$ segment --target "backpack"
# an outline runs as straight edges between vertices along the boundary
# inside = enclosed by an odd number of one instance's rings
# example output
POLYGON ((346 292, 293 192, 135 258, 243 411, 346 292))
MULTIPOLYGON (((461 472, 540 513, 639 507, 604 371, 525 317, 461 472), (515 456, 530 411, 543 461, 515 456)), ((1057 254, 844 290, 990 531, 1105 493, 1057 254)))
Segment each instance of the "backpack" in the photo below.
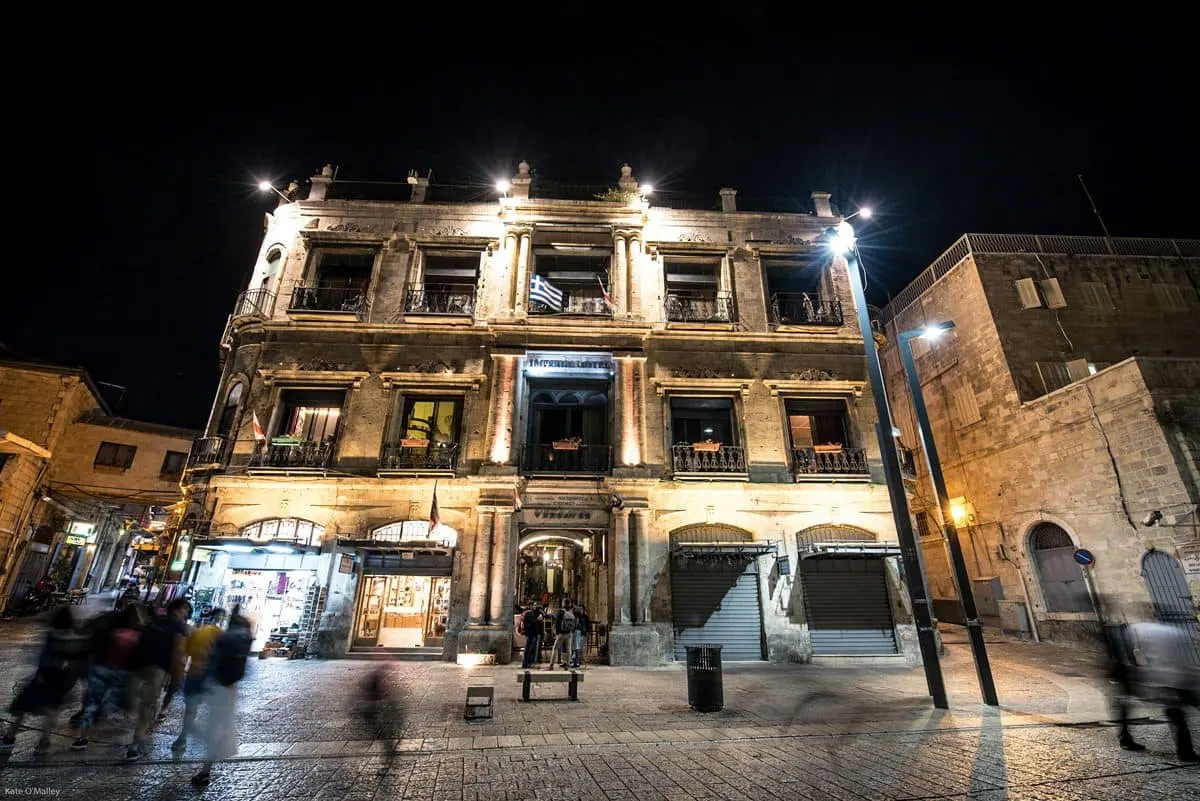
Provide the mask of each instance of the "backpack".
POLYGON ((126 669, 130 664, 139 644, 140 634, 136 629, 126 628, 114 628, 109 631, 109 642, 102 659, 102 664, 119 669, 126 669))
POLYGON ((576 628, 576 619, 573 613, 569 611, 564 611, 560 626, 560 632, 564 634, 570 634, 574 632, 576 628))
POLYGON ((215 645, 213 657, 215 661, 213 668, 213 675, 219 684, 226 687, 234 685, 244 677, 251 643, 248 635, 231 633, 227 631, 215 645))

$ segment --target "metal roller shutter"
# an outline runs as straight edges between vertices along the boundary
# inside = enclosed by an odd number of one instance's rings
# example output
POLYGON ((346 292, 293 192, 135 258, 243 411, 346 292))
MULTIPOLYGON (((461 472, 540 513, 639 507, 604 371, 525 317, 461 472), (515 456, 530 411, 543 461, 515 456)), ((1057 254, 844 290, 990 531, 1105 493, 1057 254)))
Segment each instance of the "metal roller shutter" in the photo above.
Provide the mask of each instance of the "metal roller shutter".
POLYGON ((876 655, 897 653, 897 648, 883 561, 877 558, 826 557, 802 559, 801 569, 806 612, 814 655, 876 655))
POLYGON ((763 659, 762 629, 756 561, 750 559, 748 564, 693 565, 686 568, 673 567, 671 580, 676 660, 685 660, 687 645, 722 644, 722 661, 750 661, 763 659))

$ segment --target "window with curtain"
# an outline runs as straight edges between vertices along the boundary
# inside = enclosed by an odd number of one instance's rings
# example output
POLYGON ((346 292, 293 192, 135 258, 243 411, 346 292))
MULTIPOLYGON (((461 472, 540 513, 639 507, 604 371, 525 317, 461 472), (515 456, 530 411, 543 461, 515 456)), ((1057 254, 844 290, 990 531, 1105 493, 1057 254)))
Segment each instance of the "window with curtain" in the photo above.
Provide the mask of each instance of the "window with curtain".
POLYGON ((844 403, 833 401, 818 401, 788 400, 786 406, 788 427, 793 449, 811 448, 821 445, 849 446, 844 403))
POLYGON ((276 436, 317 443, 331 441, 336 438, 345 396, 345 391, 325 391, 285 390, 283 394, 284 406, 276 436))
POLYGON ((417 396, 405 398, 399 433, 400 438, 408 440, 417 440, 424 439, 436 444, 457 442, 462 404, 462 399, 458 397, 426 398, 417 396))

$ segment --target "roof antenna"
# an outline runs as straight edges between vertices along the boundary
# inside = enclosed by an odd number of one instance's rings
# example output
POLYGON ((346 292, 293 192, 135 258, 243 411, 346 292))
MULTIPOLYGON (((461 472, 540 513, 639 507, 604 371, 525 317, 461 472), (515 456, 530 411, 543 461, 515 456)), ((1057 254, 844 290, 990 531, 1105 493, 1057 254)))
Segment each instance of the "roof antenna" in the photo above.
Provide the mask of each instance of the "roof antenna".
POLYGON ((1111 239, 1111 236, 1096 206, 1093 198, 1087 187, 1082 174, 1078 174, 1077 177, 1089 202, 1091 209, 1095 215, 1104 233, 1105 239, 1111 239))

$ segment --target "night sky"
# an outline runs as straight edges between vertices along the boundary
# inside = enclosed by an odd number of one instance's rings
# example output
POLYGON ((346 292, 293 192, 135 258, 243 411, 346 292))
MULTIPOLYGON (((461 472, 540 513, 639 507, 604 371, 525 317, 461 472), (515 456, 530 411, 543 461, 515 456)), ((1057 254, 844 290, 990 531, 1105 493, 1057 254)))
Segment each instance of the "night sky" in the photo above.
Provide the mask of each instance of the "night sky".
POLYGON ((780 4, 789 17, 735 3, 657 18, 639 8, 567 2, 486 28, 455 22, 408 28, 389 47, 370 26, 314 28, 264 55, 224 57, 218 47, 129 61, 128 69, 98 57, 78 72, 28 115, 30 147, 8 157, 33 174, 21 185, 48 192, 46 210, 22 209, 42 239, 24 261, 5 265, 0 341, 31 356, 88 367, 95 380, 125 386, 108 397, 121 415, 197 428, 205 423, 218 375, 217 346, 226 316, 247 280, 273 200, 253 189, 259 178, 304 180, 332 161, 342 177, 403 181, 409 170, 433 171, 434 182, 493 181, 527 158, 543 180, 613 184, 623 160, 658 188, 715 196, 721 186, 734 186, 742 197, 806 199, 812 190, 830 191, 845 213, 859 204, 874 206, 877 218, 859 229, 874 302, 884 302, 964 232, 1101 234, 1075 175, 1082 172, 1112 235, 1197 237, 1196 62, 1185 24, 1145 5, 1099 3, 1089 16, 996 18, 980 7, 952 6, 937 16, 819 15, 804 5, 780 4), (372 50, 385 54, 369 65, 358 58, 372 50))

